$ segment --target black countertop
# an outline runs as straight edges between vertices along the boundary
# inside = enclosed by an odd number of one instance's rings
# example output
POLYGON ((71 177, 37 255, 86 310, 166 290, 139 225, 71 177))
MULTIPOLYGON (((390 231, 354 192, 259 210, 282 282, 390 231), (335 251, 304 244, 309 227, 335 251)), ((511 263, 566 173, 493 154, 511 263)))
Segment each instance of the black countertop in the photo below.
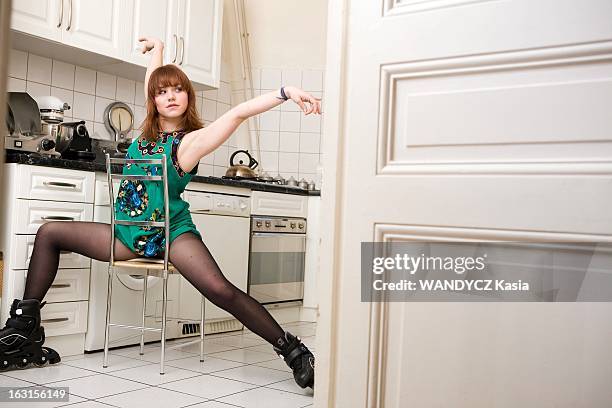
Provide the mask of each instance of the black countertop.
MULTIPOLYGON (((105 163, 94 161, 69 160, 65 159, 46 156, 42 156, 9 150, 6 150, 6 163, 16 163, 50 167, 89 171, 97 171, 106 173, 106 168, 105 163)), ((306 190, 296 187, 274 184, 242 180, 234 180, 218 177, 193 175, 191 181, 195 182, 247 188, 252 190, 299 195, 303 195, 320 196, 320 190, 306 190)), ((122 166, 117 165, 113 165, 113 172, 121 173, 122 166)))

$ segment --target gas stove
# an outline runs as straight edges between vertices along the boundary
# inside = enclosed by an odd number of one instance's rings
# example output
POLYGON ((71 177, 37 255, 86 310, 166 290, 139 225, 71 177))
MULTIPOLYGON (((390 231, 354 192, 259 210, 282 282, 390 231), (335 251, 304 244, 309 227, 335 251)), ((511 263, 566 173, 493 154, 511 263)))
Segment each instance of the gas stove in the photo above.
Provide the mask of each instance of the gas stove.
POLYGON ((282 185, 286 185, 286 181, 284 184, 281 180, 276 179, 272 179, 257 177, 252 178, 236 176, 222 176, 221 178, 225 179, 241 181, 256 182, 260 183, 275 184, 282 185))

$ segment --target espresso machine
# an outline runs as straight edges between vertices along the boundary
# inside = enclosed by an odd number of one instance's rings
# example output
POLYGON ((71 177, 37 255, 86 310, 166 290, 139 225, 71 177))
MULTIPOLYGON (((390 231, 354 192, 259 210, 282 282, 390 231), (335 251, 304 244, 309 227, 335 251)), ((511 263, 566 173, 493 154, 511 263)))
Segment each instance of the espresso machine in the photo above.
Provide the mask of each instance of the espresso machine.
POLYGON ((61 153, 55 150, 57 137, 48 126, 43 132, 41 121, 41 114, 37 103, 27 92, 7 92, 7 112, 6 123, 8 134, 5 138, 5 149, 15 150, 25 152, 31 152, 53 157, 61 157, 61 153))

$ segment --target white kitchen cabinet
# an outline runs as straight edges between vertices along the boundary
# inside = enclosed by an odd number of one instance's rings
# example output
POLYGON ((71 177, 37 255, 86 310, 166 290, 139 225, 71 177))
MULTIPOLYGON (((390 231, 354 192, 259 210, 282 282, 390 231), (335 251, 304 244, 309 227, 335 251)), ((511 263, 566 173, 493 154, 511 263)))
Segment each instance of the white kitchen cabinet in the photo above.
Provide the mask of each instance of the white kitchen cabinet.
MULTIPOLYGON (((79 221, 92 221, 93 213, 93 200, 94 176, 92 172, 10 163, 4 167, 4 181, 6 196, 1 208, 2 216, 0 223, 0 250, 5 253, 0 321, 5 322, 9 315, 10 307, 14 298, 23 298, 29 263, 38 228, 47 221, 60 220, 64 222, 79 221)), ((41 310, 41 317, 47 338, 46 345, 55 349, 63 356, 83 353, 84 338, 86 330, 90 272, 90 260, 82 255, 67 251, 61 251, 57 274, 44 300, 48 302, 41 310)))
POLYGON ((116 58, 121 58, 122 54, 121 46, 123 30, 127 22, 123 17, 122 8, 123 2, 119 0, 99 0, 95 1, 85 0, 64 0, 64 15, 62 25, 62 43, 78 48, 116 58))
POLYGON ((118 0, 100 0, 95 2, 84 0, 56 0, 38 1, 28 0, 13 2, 12 23, 11 28, 24 33, 56 41, 69 46, 110 57, 119 59, 122 55, 121 44, 126 22, 121 11, 122 2, 118 0))
POLYGON ((61 6, 62 8, 61 0, 21 0, 12 2, 11 28, 18 31, 55 41, 61 41, 62 31, 60 24, 61 6))
MULTIPOLYGON (((161 39, 165 44, 165 56, 176 52, 175 43, 171 41, 173 36, 176 32, 177 25, 176 16, 178 8, 176 0, 128 0, 126 3, 125 12, 129 20, 128 27, 129 28, 124 45, 124 60, 146 67, 151 59, 150 54, 142 54, 139 38, 144 37, 153 37, 161 39)), ((172 62, 165 59, 164 63, 172 62)))
POLYGON ((308 213, 308 196, 296 195, 259 191, 253 191, 251 198, 251 215, 264 215, 290 217, 301 217, 306 218, 308 213))
POLYGON ((192 81, 209 84, 215 88, 219 88, 222 38, 223 4, 221 0, 181 0, 179 4, 179 50, 177 62, 192 81))

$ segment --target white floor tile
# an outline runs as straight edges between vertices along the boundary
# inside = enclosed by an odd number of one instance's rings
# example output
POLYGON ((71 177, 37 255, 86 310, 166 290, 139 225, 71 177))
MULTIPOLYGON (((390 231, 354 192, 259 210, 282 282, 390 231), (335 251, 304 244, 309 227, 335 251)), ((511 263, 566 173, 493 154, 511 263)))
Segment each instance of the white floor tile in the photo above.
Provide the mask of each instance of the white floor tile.
POLYGON ((217 353, 211 354, 211 356, 218 358, 226 359, 239 362, 246 363, 254 363, 258 362, 271 360, 272 356, 269 354, 249 350, 245 349, 238 349, 234 350, 217 353))
MULTIPOLYGON (((237 348, 226 344, 214 343, 206 339, 204 346, 204 353, 207 354, 220 352, 225 351, 235 350, 237 348)), ((186 346, 176 349, 188 353, 196 354, 199 358, 200 348, 199 342, 186 346)))
POLYGON ((243 363, 216 358, 209 356, 205 356, 205 361, 201 363, 198 359, 188 358, 186 359, 172 360, 165 365, 203 373, 209 373, 241 366, 245 364, 243 363))
POLYGON ((108 374, 113 376, 144 383, 150 385, 158 385, 169 382, 188 378, 200 375, 200 373, 179 368, 165 364, 164 371, 164 375, 160 374, 159 366, 155 363, 154 367, 148 366, 144 366, 131 368, 113 372, 108 374))
POLYGON ((128 408, 175 408, 182 407, 204 401, 202 398, 189 395, 183 393, 156 387, 143 389, 129 392, 102 398, 99 401, 110 404, 117 407, 128 408))
POLYGON ((261 387, 232 395, 217 399, 222 402, 226 402, 248 408, 258 408, 262 406, 260 402, 265 401, 266 408, 291 408, 302 407, 312 403, 313 400, 311 396, 306 396, 288 392, 261 387))
POLYGON ((189 408, 236 408, 236 405, 231 405, 223 403, 216 401, 209 401, 202 403, 198 404, 189 406, 189 408))
POLYGON ((276 383, 285 379, 293 378, 292 374, 268 368, 252 365, 248 365, 216 372, 213 375, 235 380, 262 386, 269 384, 276 383))
POLYGON ((303 395, 312 396, 314 395, 314 391, 309 387, 304 389, 297 385, 297 384, 293 378, 286 380, 267 385, 266 386, 267 388, 271 388, 284 391, 295 393, 303 395))
POLYGON ((69 387, 72 394, 90 399, 95 399, 120 393, 150 387, 145 384, 119 378, 104 374, 98 374, 93 376, 51 383, 46 385, 56 387, 69 387))
POLYGON ((109 408, 109 405, 91 400, 88 401, 84 400, 83 402, 67 405, 71 408, 109 408))
POLYGON ((139 366, 150 365, 156 365, 148 361, 139 360, 109 353, 108 360, 108 367, 103 369, 103 364, 104 356, 103 352, 95 353, 75 356, 71 356, 69 360, 63 358, 62 363, 70 366, 77 367, 103 373, 111 372, 139 366))
MULTIPOLYGON (((159 363, 161 360, 161 347, 145 347, 143 355, 140 355, 140 350, 139 346, 129 348, 113 350, 112 353, 118 355, 131 358, 154 363, 159 363)), ((187 351, 169 350, 166 347, 165 354, 165 361, 189 357, 198 358, 200 357, 187 351)))
POLYGON ((278 356, 271 345, 268 343, 264 344, 266 345, 260 345, 254 346, 244 347, 245 349, 264 353, 272 355, 272 357, 276 357, 278 356))
POLYGON ((58 364, 38 368, 34 367, 22 370, 15 370, 4 372, 4 375, 37 384, 47 384, 45 383, 60 381, 89 376, 96 375, 96 372, 64 364, 62 361, 58 364))
POLYGON ((159 387, 185 393, 203 398, 214 399, 248 390, 257 387, 254 385, 248 384, 228 379, 221 378, 206 374, 199 376, 162 385, 159 387))
POLYGON ((27 387, 32 385, 35 384, 35 383, 15 378, 4 375, 0 375, 0 386, 5 387, 27 387))
POLYGON ((266 344, 269 348, 273 347, 265 340, 260 337, 255 338, 251 337, 246 337, 244 334, 239 336, 229 336, 217 339, 212 340, 209 344, 214 343, 240 348, 266 344))
POLYGON ((260 362, 253 364, 255 365, 263 367, 270 368, 282 371, 286 371, 290 373, 292 373, 292 371, 288 365, 281 358, 277 357, 276 359, 268 361, 260 362))

